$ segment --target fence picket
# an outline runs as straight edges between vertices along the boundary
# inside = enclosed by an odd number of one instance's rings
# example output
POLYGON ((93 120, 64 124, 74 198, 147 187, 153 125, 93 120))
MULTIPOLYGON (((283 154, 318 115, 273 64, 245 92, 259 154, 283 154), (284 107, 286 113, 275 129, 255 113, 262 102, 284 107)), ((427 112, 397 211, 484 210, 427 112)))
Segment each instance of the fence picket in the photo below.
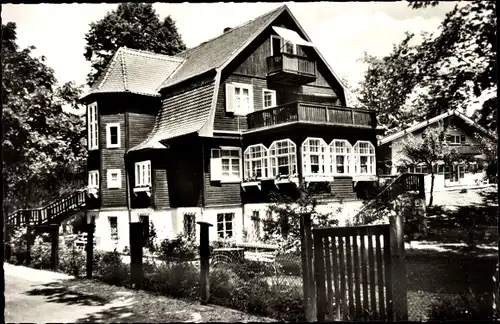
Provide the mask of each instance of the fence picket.
POLYGON ((325 260, 326 266, 325 268, 327 284, 327 301, 328 319, 331 319, 333 316, 333 302, 332 279, 332 266, 330 256, 330 237, 326 235, 324 244, 325 248, 325 260))
POLYGON ((342 313, 342 317, 346 318, 345 317, 347 312, 346 289, 346 275, 345 271, 344 252, 344 248, 343 239, 341 235, 339 238, 339 263, 340 273, 341 295, 342 313))
POLYGON ((361 241, 361 269, 362 281, 363 303, 363 318, 365 321, 368 320, 368 309, 369 305, 368 300, 369 300, 368 289, 368 278, 367 269, 366 264, 367 266, 366 257, 365 237, 363 234, 361 237, 360 235, 361 241))
POLYGON ((355 318, 358 319, 360 314, 361 314, 361 302, 360 289, 359 266, 360 268, 359 261, 359 253, 358 249, 357 236, 353 236, 353 253, 354 269, 355 283, 354 288, 351 283, 350 287, 352 287, 351 290, 354 289, 355 291, 356 311, 355 315, 356 314, 355 318))
POLYGON ((334 279, 333 281, 335 293, 335 316, 336 320, 341 320, 341 304, 340 302, 341 298, 341 294, 339 288, 339 273, 338 269, 339 269, 337 253, 337 245, 336 238, 334 235, 332 238, 332 258, 333 275, 334 279))
POLYGON ((368 239, 368 260, 370 272, 370 278, 369 276, 370 286, 370 299, 371 305, 370 307, 373 313, 372 314, 372 318, 378 318, 377 309, 375 288, 376 290, 375 273, 378 269, 375 267, 373 239, 373 236, 369 236, 368 239))
POLYGON ((378 295, 379 307, 380 319, 384 322, 386 318, 385 309, 384 287, 383 270, 383 264, 382 251, 380 239, 379 235, 375 236, 376 242, 376 255, 377 267, 378 289, 378 295))
POLYGON ((353 281, 352 255, 351 252, 352 250, 350 241, 351 239, 350 235, 345 237, 346 241, 346 246, 345 244, 346 252, 346 258, 345 262, 347 263, 348 288, 349 313, 348 318, 352 318, 355 313, 353 281))
POLYGON ((391 266, 390 243, 390 235, 384 235, 384 272, 385 276, 386 296, 386 302, 387 318, 389 321, 393 321, 393 303, 392 288, 391 290, 392 284, 391 266))

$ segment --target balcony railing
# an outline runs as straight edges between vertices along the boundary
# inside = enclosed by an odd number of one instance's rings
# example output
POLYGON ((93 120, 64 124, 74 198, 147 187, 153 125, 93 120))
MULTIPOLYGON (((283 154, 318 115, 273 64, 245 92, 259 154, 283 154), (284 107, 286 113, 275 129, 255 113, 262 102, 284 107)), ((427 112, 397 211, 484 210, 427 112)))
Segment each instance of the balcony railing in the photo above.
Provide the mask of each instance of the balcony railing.
POLYGON ((269 77, 284 78, 294 77, 298 80, 302 78, 304 82, 310 82, 316 79, 316 62, 305 57, 295 55, 286 53, 282 53, 271 57, 267 57, 267 69, 269 77))
POLYGON ((376 117, 374 111, 326 105, 322 105, 300 102, 290 103, 254 112, 247 116, 248 130, 253 129, 272 126, 294 122, 298 122, 315 123, 329 125, 350 126, 354 126, 366 128, 376 128, 376 117))

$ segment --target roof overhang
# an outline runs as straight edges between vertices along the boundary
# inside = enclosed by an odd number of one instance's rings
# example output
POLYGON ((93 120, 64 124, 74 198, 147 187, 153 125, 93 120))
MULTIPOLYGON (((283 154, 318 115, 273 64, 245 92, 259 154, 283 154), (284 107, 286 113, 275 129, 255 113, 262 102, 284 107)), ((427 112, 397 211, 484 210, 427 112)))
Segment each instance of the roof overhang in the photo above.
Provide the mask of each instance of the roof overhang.
POLYGON ((308 41, 303 39, 298 33, 292 30, 288 29, 282 27, 272 26, 272 29, 281 37, 286 40, 298 45, 313 47, 315 46, 314 44, 308 41))

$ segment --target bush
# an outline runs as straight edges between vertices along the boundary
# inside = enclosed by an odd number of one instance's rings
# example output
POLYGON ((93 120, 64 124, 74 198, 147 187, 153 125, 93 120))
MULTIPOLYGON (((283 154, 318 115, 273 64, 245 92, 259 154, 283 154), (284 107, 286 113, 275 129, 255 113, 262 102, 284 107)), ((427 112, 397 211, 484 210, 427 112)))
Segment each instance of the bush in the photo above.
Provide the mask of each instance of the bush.
POLYGON ((164 262, 160 265, 154 264, 155 265, 148 264, 145 268, 145 278, 142 287, 146 290, 161 294, 184 298, 198 298, 200 289, 199 282, 200 273, 198 268, 190 263, 182 262, 164 262))
POLYGON ((193 242, 185 239, 180 236, 173 240, 167 239, 163 240, 160 244, 158 249, 160 254, 160 258, 164 260, 180 261, 183 260, 192 260, 196 258, 199 249, 197 245, 193 242))
POLYGON ((86 272, 86 251, 84 250, 77 249, 74 243, 75 238, 66 238, 63 244, 60 245, 59 256, 59 269, 64 272, 74 276, 79 277, 83 276, 86 272))
POLYGON ((45 233, 36 237, 33 245, 31 248, 31 267, 39 269, 47 269, 51 267, 51 244, 46 241, 50 239, 50 235, 45 233))
POLYGON ((457 296, 447 297, 440 301, 432 304, 430 314, 429 316, 431 320, 447 321, 448 320, 491 320, 493 316, 492 307, 491 303, 488 303, 484 295, 475 294, 470 292, 457 296))
POLYGON ((106 252, 101 255, 99 253, 99 259, 97 266, 97 276, 103 281, 109 284, 116 285, 125 285, 129 282, 130 276, 130 266, 122 262, 121 255, 116 249, 112 252, 106 252))

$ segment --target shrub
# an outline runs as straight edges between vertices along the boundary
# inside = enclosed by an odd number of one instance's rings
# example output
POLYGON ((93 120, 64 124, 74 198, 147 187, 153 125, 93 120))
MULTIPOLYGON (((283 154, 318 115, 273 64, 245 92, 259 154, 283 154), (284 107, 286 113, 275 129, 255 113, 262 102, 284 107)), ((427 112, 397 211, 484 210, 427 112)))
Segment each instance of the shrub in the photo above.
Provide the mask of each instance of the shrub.
POLYGON ((493 315, 491 303, 488 303, 484 295, 475 294, 470 292, 457 296, 447 297, 440 301, 432 304, 429 316, 431 320, 447 321, 448 320, 491 320, 493 315))
POLYGON ((74 243, 75 238, 66 238, 63 244, 60 245, 59 256, 59 269, 64 272, 74 276, 79 277, 83 276, 86 272, 86 250, 77 249, 74 243))
POLYGON ((196 266, 186 262, 164 262, 158 265, 156 264, 153 265, 149 264, 146 268, 150 271, 145 271, 145 278, 142 287, 146 290, 161 294, 184 298, 195 298, 199 296, 199 279, 200 275, 199 270, 196 266))
POLYGON ((175 239, 166 239, 161 242, 158 249, 161 259, 166 260, 178 261, 183 260, 192 260, 196 258, 198 251, 198 246, 194 242, 186 240, 181 235, 175 239))
POLYGON ((50 234, 44 233, 36 237, 33 245, 31 248, 31 267, 39 269, 45 269, 50 268, 51 264, 51 243, 48 243, 47 240, 50 239, 50 234))
POLYGON ((130 266, 122 262, 121 255, 116 249, 112 252, 106 252, 102 254, 98 263, 97 270, 97 276, 101 278, 101 280, 107 283, 114 285, 124 285, 129 282, 130 276, 130 266))

